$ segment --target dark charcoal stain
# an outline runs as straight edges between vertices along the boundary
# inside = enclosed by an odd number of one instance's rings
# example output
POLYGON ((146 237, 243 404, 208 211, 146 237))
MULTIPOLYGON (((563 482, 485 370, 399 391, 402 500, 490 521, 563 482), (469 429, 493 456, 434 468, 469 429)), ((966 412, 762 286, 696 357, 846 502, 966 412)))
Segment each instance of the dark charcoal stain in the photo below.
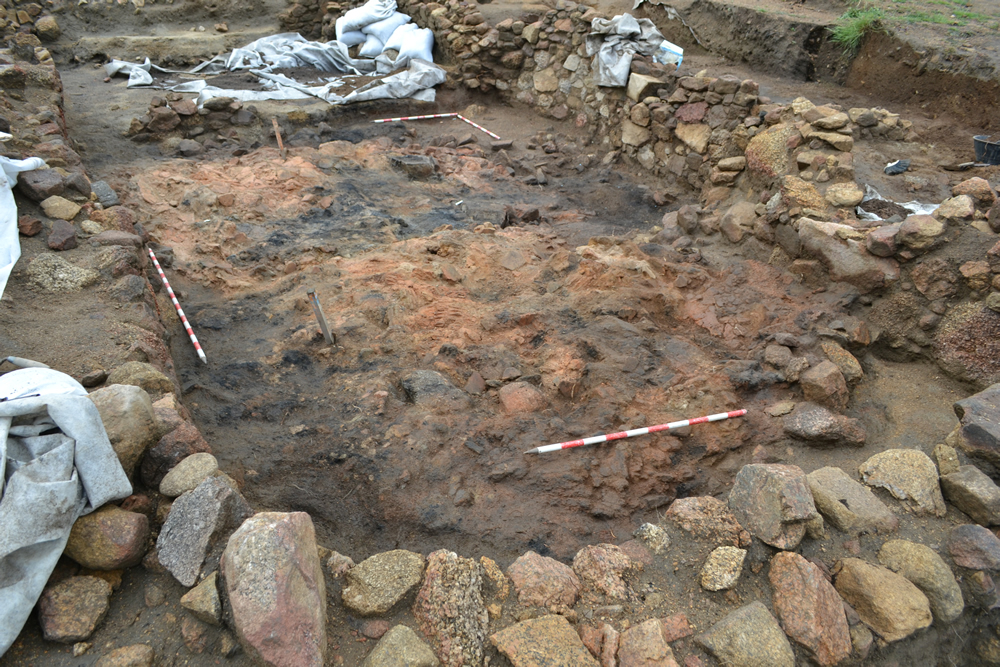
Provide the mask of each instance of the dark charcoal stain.
POLYGON ((528 542, 528 548, 542 556, 551 557, 553 553, 541 536, 530 539, 528 542))
POLYGON ((282 356, 282 365, 293 365, 307 368, 312 365, 312 360, 303 352, 295 350, 286 350, 282 356))

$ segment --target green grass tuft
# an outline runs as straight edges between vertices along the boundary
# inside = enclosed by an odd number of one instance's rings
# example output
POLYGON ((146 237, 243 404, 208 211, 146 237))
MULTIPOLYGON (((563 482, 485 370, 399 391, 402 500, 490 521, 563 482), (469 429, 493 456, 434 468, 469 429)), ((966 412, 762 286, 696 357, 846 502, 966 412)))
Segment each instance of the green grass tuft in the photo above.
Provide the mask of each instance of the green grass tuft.
POLYGON ((885 15, 882 9, 877 7, 863 7, 859 6, 851 9, 840 17, 836 26, 831 29, 832 39, 842 47, 846 56, 851 57, 855 56, 865 36, 872 32, 886 32, 882 23, 885 19, 885 15))

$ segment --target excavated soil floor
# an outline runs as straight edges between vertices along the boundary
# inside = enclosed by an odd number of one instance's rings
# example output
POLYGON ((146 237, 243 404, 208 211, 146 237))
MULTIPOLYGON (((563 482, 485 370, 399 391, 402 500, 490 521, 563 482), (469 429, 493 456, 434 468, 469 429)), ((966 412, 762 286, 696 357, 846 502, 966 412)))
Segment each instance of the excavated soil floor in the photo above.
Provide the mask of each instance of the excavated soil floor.
MULTIPOLYGON (((973 392, 927 363, 895 363, 864 356, 866 379, 855 389, 848 415, 862 419, 870 436, 863 449, 817 450, 790 443, 764 408, 794 395, 786 385, 735 384, 733 374, 771 335, 813 324, 847 331, 869 308, 851 290, 806 284, 768 261, 770 252, 752 240, 737 249, 717 235, 681 252, 651 246, 650 229, 685 200, 656 205, 657 182, 618 164, 603 165, 604 151, 581 131, 483 97, 441 89, 436 104, 373 104, 336 110, 321 140, 279 151, 265 128, 249 128, 232 140, 249 152, 234 156, 232 148, 195 159, 166 158, 157 145, 136 145, 120 135, 151 98, 87 64, 63 69, 67 124, 93 178, 106 179, 139 214, 152 238, 174 251, 168 274, 209 357, 201 365, 162 292, 159 301, 185 403, 222 464, 257 510, 305 510, 314 518, 319 543, 359 560, 386 549, 452 549, 466 556, 489 554, 503 567, 528 549, 566 560, 587 542, 620 542, 679 496, 721 494, 742 465, 757 460, 797 464, 807 471, 830 464, 849 469, 878 451, 898 445, 929 450, 955 426, 951 403, 973 392), (522 453, 537 445, 739 408, 750 410, 745 419, 538 457, 522 453), (457 110, 514 143, 505 153, 492 152, 487 137, 457 120, 374 125, 375 118, 457 110), (435 150, 440 174, 416 180, 392 164, 392 157, 453 140, 463 146, 435 150), (314 289, 338 338, 336 347, 325 345, 306 297, 314 289), (518 397, 533 410, 514 414, 504 408, 497 390, 510 382, 526 383, 518 397), (470 394, 437 385, 415 371, 436 371, 460 389, 478 374, 482 391, 470 394), (549 175, 545 185, 524 182, 537 166, 549 175), (512 213, 529 219, 504 228, 512 213), (219 195, 232 195, 232 206, 219 205, 219 195), (534 386, 548 398, 537 405, 534 386)), ((38 303, 28 321, 4 322, 5 341, 22 356, 45 358, 71 373, 102 365, 117 345, 131 344, 127 332, 101 331, 101 323, 117 305, 112 294, 84 304, 72 295, 42 295, 15 279, 2 303, 38 303), (43 341, 30 332, 51 331, 43 341)), ((922 142, 860 144, 855 156, 857 175, 891 199, 941 201, 950 180, 936 165, 969 160, 971 128, 929 109, 895 105, 891 110, 914 122, 922 142), (886 161, 912 159, 912 180, 890 179, 881 173, 886 161)), ((179 586, 167 577, 129 571, 94 644, 154 641, 164 664, 216 664, 221 658, 187 653, 177 635, 179 586), (167 593, 168 605, 146 607, 153 587, 167 593)), ((772 79, 708 55, 693 55, 683 69, 754 78, 775 102, 801 97, 849 106, 880 106, 880 99, 829 84, 772 79)), ((641 575, 665 594, 648 601, 649 613, 684 608, 694 624, 705 628, 729 610, 731 599, 675 599, 697 568, 654 568, 641 575)), ((90 665, 98 654, 80 656, 42 642, 34 619, 0 665, 90 665)), ((878 659, 883 664, 918 663, 929 645, 959 665, 969 622, 952 637, 933 632, 878 659)), ((359 664, 367 648, 353 636, 357 621, 335 618, 331 636, 344 665, 359 664)), ((767 587, 749 580, 734 591, 736 599, 767 599, 767 587)), ((925 520, 905 518, 900 537, 935 531, 925 520)), ((44 249, 42 240, 24 240, 25 264, 44 249)), ((846 545, 818 555, 831 561, 857 547, 846 545)), ((862 537, 862 553, 878 547, 862 537)))

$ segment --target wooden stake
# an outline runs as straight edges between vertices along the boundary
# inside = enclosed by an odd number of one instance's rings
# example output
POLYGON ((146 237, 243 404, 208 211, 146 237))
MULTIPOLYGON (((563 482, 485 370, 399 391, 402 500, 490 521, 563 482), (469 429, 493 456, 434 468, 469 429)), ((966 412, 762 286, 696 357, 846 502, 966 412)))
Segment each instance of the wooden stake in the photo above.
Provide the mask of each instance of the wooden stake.
POLYGON ((284 147, 278 123, 276 118, 272 118, 272 123, 275 134, 281 157, 285 158, 286 154, 286 150, 284 147))
POLYGON ((336 345, 336 336, 330 330, 319 301, 318 296, 314 290, 308 290, 307 294, 325 339, 328 345, 336 345))

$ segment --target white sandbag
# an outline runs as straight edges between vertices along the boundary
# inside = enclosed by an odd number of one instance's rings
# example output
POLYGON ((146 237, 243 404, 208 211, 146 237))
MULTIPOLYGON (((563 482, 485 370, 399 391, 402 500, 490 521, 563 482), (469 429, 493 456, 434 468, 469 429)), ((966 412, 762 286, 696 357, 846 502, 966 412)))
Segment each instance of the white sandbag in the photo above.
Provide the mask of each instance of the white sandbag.
POLYGON ((374 58, 380 54, 384 47, 383 42, 373 35, 368 35, 364 44, 359 51, 359 57, 370 58, 374 58))
POLYGON ((378 38, 380 42, 385 43, 397 28, 409 22, 410 18, 408 15, 397 12, 388 18, 366 26, 360 30, 367 35, 372 35, 378 38))
POLYGON ((341 41, 341 33, 360 30, 366 26, 389 18, 395 13, 397 5, 395 0, 370 0, 365 5, 349 10, 335 22, 337 33, 337 40, 341 41))
POLYGON ((360 31, 354 30, 356 31, 348 31, 341 34, 342 35, 336 40, 349 47, 365 43, 367 36, 360 31))
POLYGON ((419 29, 419 26, 413 23, 407 23, 398 27, 385 42, 384 51, 389 50, 394 50, 398 52, 402 47, 405 38, 411 31, 419 29))
POLYGON ((434 41, 433 32, 429 29, 418 29, 408 33, 405 37, 396 60, 397 66, 410 60, 415 59, 423 60, 429 62, 433 62, 432 52, 434 41))

